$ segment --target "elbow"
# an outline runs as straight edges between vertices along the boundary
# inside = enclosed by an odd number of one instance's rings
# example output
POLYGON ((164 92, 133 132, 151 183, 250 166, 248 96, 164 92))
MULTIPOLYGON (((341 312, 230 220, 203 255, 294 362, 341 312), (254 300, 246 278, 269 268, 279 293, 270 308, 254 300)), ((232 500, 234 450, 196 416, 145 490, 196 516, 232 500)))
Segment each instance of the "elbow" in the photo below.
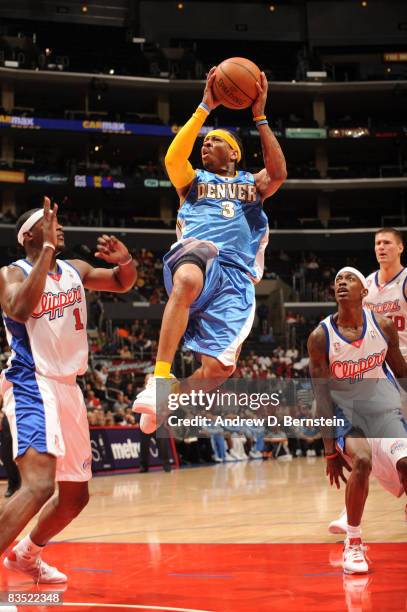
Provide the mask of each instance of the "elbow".
POLYGON ((7 312, 7 316, 14 321, 19 322, 17 323, 25 324, 28 320, 31 315, 31 313, 26 311, 24 308, 20 307, 15 307, 17 308, 12 308, 7 312))

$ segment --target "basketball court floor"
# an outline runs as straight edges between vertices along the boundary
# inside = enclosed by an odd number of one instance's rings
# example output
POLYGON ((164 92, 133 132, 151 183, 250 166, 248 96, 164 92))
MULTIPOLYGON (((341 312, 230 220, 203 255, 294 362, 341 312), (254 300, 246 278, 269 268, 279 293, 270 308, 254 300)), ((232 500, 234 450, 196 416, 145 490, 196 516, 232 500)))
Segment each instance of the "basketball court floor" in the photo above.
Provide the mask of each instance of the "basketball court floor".
MULTIPOLYGON (((318 458, 302 458, 289 463, 253 461, 179 470, 95 477, 91 485, 92 499, 82 515, 46 549, 43 558, 69 575, 68 586, 60 589, 65 607, 70 610, 161 610, 187 612, 286 612, 303 611, 324 612, 407 611, 407 524, 404 520, 405 497, 398 500, 383 491, 373 479, 363 522, 363 534, 368 547, 371 573, 361 576, 344 576, 341 567, 342 548, 339 537, 327 534, 327 524, 342 509, 343 493, 330 488, 325 477, 323 460, 318 458)), ((36 588, 25 576, 0 568, 0 591, 23 590, 35 592, 36 588)), ((51 607, 42 606, 23 609, 40 610, 56 610, 51 607)), ((50 587, 39 587, 44 592, 50 587)))

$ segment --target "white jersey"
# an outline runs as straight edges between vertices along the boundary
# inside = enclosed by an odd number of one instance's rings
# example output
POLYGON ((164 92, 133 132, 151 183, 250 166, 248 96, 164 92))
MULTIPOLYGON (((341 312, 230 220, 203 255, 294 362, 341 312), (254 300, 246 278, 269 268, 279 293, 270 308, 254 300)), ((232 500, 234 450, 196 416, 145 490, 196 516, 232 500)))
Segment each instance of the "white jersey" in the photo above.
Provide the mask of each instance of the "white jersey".
POLYGON ((397 275, 385 284, 381 286, 379 284, 379 272, 377 271, 371 274, 367 277, 367 281, 369 292, 364 301, 364 306, 370 309, 377 314, 391 318, 398 332, 400 341, 400 350, 404 358, 407 360, 407 328, 406 324, 407 318, 407 305, 406 294, 407 268, 403 268, 397 275))
POLYGON ((372 311, 363 307, 363 327, 361 337, 357 340, 352 342, 341 334, 332 315, 324 319, 321 323, 326 335, 328 357, 331 377, 330 384, 332 398, 337 405, 343 408, 348 407, 354 409, 356 403, 367 406, 380 405, 393 408, 400 405, 400 396, 393 377, 385 362, 388 347, 386 339, 372 311))
MULTIPOLYGON (((12 380, 24 376, 24 371, 34 371, 45 376, 61 378, 82 374, 86 371, 88 359, 87 322, 87 314, 85 293, 79 272, 69 263, 58 259, 57 263, 58 273, 48 273, 44 291, 38 304, 26 323, 15 322, 5 311, 3 315, 8 342, 11 349, 11 354, 5 374, 6 379, 12 380)), ((32 266, 27 260, 23 259, 11 264, 22 269, 26 275, 31 274, 32 266)))

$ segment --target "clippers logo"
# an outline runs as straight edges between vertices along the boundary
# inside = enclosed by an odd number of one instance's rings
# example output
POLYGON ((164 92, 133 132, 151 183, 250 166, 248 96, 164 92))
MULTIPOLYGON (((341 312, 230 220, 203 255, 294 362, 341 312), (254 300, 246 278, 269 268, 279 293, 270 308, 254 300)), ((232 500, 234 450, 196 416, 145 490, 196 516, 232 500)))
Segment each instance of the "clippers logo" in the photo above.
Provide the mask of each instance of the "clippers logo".
POLYGON ((364 306, 376 313, 385 315, 396 312, 400 311, 400 302, 398 298, 397 300, 389 301, 377 304, 366 302, 364 306))
POLYGON ((338 380, 350 379, 353 383, 358 380, 362 380, 365 373, 383 365, 386 354, 386 349, 384 349, 379 353, 372 354, 365 358, 361 358, 357 361, 350 360, 346 361, 334 361, 331 365, 330 370, 333 377, 338 380))
POLYGON ((45 315, 49 314, 49 320, 53 320, 57 317, 62 317, 66 308, 82 301, 81 285, 68 290, 67 292, 62 291, 56 294, 51 292, 43 293, 39 303, 31 316, 37 319, 45 315))
POLYGON ((396 452, 397 453, 406 449, 407 449, 407 444, 405 440, 398 440, 392 444, 390 448, 390 452, 393 456, 396 452))

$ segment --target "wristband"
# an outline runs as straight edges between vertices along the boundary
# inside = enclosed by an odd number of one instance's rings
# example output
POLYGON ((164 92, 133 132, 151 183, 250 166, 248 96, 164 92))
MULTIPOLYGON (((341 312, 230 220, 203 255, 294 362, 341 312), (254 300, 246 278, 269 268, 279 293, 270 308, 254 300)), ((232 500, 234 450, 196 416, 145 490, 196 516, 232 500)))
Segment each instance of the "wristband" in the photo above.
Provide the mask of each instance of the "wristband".
POLYGON ((126 262, 122 263, 118 262, 118 265, 121 266, 125 266, 132 262, 133 262, 133 258, 130 254, 130 257, 126 262))
POLYGON ((267 119, 266 115, 258 115, 260 116, 255 116, 253 117, 253 121, 257 122, 258 121, 267 119))
POLYGON ((43 249, 47 247, 51 248, 54 252, 56 249, 55 245, 48 241, 44 241, 42 247, 43 249))
POLYGON ((204 110, 209 114, 210 113, 210 109, 208 105, 206 103, 202 102, 199 104, 199 108, 200 107, 204 110))
POLYGON ((333 453, 328 455, 325 455, 325 459, 328 460, 336 458, 339 454, 337 451, 333 453))
POLYGON ((256 127, 259 127, 261 125, 267 125, 268 123, 267 119, 263 119, 256 122, 256 127))

